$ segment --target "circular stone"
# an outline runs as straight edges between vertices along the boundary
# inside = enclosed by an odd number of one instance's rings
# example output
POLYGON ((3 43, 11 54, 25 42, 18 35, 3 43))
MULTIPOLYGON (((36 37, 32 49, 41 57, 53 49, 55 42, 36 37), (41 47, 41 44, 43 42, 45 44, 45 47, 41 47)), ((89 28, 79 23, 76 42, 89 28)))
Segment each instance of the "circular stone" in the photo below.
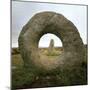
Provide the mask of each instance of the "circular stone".
POLYGON ((69 67, 70 66, 81 65, 79 64, 83 61, 85 52, 84 51, 84 45, 77 29, 74 24, 62 15, 54 12, 40 12, 42 13, 38 13, 32 17, 28 23, 24 26, 21 32, 18 40, 19 42, 19 46, 20 52, 24 61, 24 66, 27 67, 28 67, 38 70, 38 69, 51 70, 55 69, 59 67, 59 68, 63 68, 65 66, 69 67), (58 57, 58 59, 53 61, 53 63, 49 63, 49 67, 48 68, 46 64, 45 63, 44 65, 45 61, 40 59, 38 47, 38 44, 41 37, 45 34, 48 34, 46 33, 50 33, 54 34, 61 39, 63 45, 63 49, 64 49, 62 54, 58 57))

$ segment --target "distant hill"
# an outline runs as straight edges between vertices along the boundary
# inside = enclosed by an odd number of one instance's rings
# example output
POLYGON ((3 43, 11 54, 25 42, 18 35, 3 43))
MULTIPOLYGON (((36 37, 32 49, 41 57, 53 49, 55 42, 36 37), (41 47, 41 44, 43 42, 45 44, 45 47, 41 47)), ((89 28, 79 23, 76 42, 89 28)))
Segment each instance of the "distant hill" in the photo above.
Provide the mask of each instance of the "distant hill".
MULTIPOLYGON (((11 49, 13 50, 11 51, 12 55, 15 54, 20 54, 19 48, 18 47, 16 48, 16 47, 11 49)), ((63 51, 63 47, 54 47, 56 51, 57 50, 63 51)), ((40 50, 41 51, 49 49, 46 47, 44 48, 39 48, 40 50)), ((87 50, 87 44, 85 44, 85 50, 87 50)))
MULTIPOLYGON (((11 51, 12 55, 15 54, 19 54, 20 52, 18 47, 16 48, 16 47, 11 49, 13 50, 11 51)), ((55 47, 55 50, 58 50, 63 51, 63 47, 55 47)), ((46 48, 39 48, 40 51, 47 50, 49 48, 44 47, 46 48)))
POLYGON ((11 52, 12 56, 14 54, 19 54, 20 52, 18 48, 12 48, 11 52))

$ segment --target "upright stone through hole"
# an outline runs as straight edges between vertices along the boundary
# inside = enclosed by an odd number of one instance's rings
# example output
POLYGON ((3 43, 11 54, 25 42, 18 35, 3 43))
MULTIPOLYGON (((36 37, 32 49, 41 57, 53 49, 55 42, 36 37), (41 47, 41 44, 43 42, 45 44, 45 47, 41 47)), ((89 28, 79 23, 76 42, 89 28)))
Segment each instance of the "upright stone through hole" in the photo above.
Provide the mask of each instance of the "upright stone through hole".
POLYGON ((40 38, 38 46, 39 50, 40 62, 41 62, 44 67, 45 65, 45 68, 50 69, 52 69, 54 65, 58 64, 58 59, 62 52, 63 52, 63 48, 61 40, 55 35, 50 33, 48 33, 44 35, 40 38))

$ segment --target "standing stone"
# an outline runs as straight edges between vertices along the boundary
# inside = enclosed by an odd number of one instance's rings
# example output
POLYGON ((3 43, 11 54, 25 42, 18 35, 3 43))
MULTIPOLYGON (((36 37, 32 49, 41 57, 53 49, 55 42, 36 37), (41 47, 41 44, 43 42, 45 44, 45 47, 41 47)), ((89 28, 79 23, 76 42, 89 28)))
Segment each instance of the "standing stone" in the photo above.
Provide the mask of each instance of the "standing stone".
POLYGON ((54 52, 54 40, 52 39, 51 38, 48 50, 49 55, 50 54, 54 52))

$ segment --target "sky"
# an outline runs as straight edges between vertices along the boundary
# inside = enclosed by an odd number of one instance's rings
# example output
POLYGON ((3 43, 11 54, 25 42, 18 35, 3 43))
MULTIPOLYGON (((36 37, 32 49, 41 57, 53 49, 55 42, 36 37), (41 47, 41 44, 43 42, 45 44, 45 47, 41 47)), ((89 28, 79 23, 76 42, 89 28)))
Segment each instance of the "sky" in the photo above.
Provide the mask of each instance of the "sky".
MULTIPOLYGON (((60 4, 46 3, 28 2, 24 2, 12 1, 12 47, 18 47, 18 38, 23 26, 32 18, 32 16, 39 12, 47 11, 51 11, 62 14, 63 15, 73 23, 77 28, 79 32, 84 44, 87 44, 87 8, 86 6, 76 5, 72 5, 60 4)), ((50 44, 50 39, 54 39, 55 45, 56 46, 62 46, 62 43, 60 39, 56 36, 52 34, 49 34, 42 36, 39 43, 39 47, 48 47, 49 42, 50 44)))

